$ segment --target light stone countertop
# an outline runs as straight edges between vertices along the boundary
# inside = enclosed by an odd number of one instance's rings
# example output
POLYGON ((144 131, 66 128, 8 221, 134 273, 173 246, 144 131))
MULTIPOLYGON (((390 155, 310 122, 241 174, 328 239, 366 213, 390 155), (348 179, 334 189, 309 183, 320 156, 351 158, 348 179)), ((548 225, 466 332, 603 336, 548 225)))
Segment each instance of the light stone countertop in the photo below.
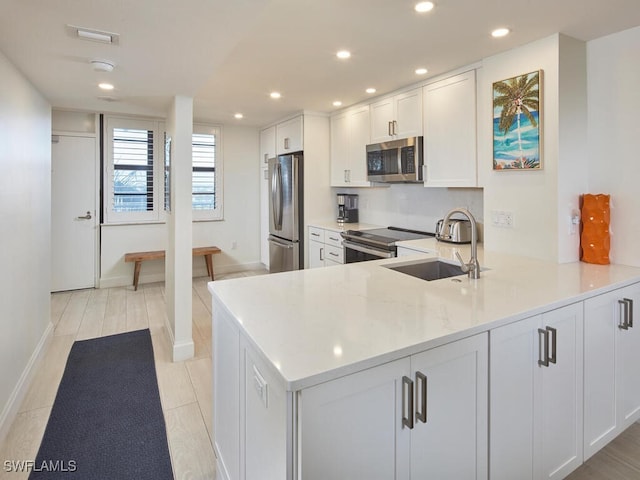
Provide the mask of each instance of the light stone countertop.
POLYGON ((318 221, 310 222, 306 225, 309 226, 316 227, 337 232, 341 232, 349 230, 364 230, 380 228, 386 228, 381 226, 363 223, 345 223, 341 224, 334 220, 330 220, 328 221, 318 221))
POLYGON ((481 279, 473 280, 465 276, 427 282, 389 269, 385 265, 409 263, 439 256, 451 260, 457 248, 466 261, 469 257, 470 245, 451 245, 430 239, 401 242, 400 246, 437 252, 353 264, 210 282, 209 291, 237 321, 247 339, 279 372, 289 391, 297 390, 416 353, 599 294, 640 281, 640 268, 617 265, 600 266, 583 263, 558 264, 522 257, 480 251, 481 279))

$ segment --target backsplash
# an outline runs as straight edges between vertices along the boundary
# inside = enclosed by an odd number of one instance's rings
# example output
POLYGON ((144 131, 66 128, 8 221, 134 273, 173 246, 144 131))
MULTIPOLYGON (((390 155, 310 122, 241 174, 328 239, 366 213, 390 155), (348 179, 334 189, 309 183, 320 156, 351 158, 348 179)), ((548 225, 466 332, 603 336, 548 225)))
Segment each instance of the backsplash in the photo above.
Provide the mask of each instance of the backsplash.
POLYGON ((390 225, 419 230, 433 232, 437 221, 442 218, 452 207, 466 207, 474 216, 479 225, 479 232, 483 231, 483 190, 479 188, 426 188, 419 184, 393 184, 388 187, 372 188, 333 188, 334 193, 354 193, 359 195, 359 222, 386 226, 390 225))

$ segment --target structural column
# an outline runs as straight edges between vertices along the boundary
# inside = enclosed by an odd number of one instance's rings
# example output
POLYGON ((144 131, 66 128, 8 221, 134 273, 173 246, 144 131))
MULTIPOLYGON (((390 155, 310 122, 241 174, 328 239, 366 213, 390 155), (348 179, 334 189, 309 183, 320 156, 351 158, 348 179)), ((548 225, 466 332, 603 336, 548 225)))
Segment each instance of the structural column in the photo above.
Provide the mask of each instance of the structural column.
POLYGON ((193 98, 183 96, 175 96, 167 120, 167 138, 170 138, 169 160, 170 207, 166 215, 168 236, 165 269, 166 284, 165 288, 168 328, 172 342, 173 362, 192 358, 194 354, 194 346, 192 334, 192 143, 193 121, 193 98))

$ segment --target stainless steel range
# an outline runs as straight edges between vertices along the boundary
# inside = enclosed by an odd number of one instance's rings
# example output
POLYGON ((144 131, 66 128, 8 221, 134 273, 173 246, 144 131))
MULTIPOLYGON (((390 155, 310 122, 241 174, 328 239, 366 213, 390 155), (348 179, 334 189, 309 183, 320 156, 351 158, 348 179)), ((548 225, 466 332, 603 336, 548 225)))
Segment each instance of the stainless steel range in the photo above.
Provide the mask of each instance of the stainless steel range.
POLYGON ((392 227, 367 230, 349 230, 342 232, 345 263, 352 263, 371 260, 378 260, 384 258, 391 258, 397 256, 397 251, 396 242, 410 240, 422 239, 435 236, 435 233, 424 232, 396 227, 392 227))

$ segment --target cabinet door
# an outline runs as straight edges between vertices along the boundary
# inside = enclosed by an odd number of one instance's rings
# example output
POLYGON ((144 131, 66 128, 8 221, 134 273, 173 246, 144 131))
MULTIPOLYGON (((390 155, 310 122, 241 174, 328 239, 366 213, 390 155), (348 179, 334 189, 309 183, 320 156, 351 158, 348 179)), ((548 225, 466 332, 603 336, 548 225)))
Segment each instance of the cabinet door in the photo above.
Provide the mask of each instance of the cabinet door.
POLYGON ((276 126, 272 126, 264 129, 260 133, 260 162, 261 168, 266 168, 268 165, 268 159, 276 157, 276 126))
POLYGON ((534 372, 537 367, 537 330, 541 321, 539 315, 494 329, 490 331, 490 440, 490 480, 533 480, 533 456, 534 372))
POLYGON ((276 126, 276 137, 277 141, 276 150, 277 154, 285 154, 303 150, 303 116, 299 116, 281 123, 276 126))
POLYGON ((349 163, 349 137, 350 133, 349 124, 348 112, 344 112, 331 118, 331 176, 331 186, 348 186, 347 182, 349 163))
MULTIPOLYGON (((621 387, 619 408, 620 416, 620 423, 623 430, 640 418, 640 375, 638 371, 640 364, 640 321, 636 319, 636 323, 629 325, 627 329, 618 328, 619 362, 619 367, 618 371, 619 377, 618 383, 621 387)), ((631 307, 636 309, 636 313, 640 311, 640 285, 633 285, 622 290, 622 298, 632 300, 631 307)), ((633 312, 629 312, 632 317, 633 312)))
POLYGON ((410 360, 405 358, 312 387, 301 391, 299 399, 300 437, 300 460, 301 478, 306 480, 350 479, 385 480, 407 480, 409 460, 409 429, 402 427, 400 407, 402 403, 403 377, 409 374, 410 360))
MULTIPOLYGON (((550 357, 555 352, 555 363, 550 363, 548 367, 540 366, 535 368, 534 413, 534 472, 539 468, 539 474, 534 478, 547 479, 561 479, 582 464, 583 458, 583 329, 583 318, 582 303, 577 303, 543 314, 541 328, 549 332, 550 357)), ((543 336, 539 334, 539 340, 543 340, 543 336)))
POLYGON ((393 127, 393 132, 396 138, 404 138, 424 135, 423 134, 422 103, 422 89, 420 88, 396 96, 394 97, 395 109, 395 123, 393 127))
POLYGON ((316 268, 324 266, 325 256, 325 244, 317 241, 309 240, 309 268, 316 268))
POLYGON ((394 101, 392 97, 389 97, 370 105, 370 132, 371 142, 374 143, 382 142, 393 139, 392 130, 392 122, 394 119, 394 101))
POLYGON ((411 479, 486 479, 488 474, 488 429, 487 420, 488 398, 488 339, 485 333, 448 344, 411 357, 411 367, 416 393, 416 423, 411 432, 411 479), (426 415, 426 424, 417 419, 419 413, 426 415), (424 374, 424 380, 420 379, 418 373, 424 374))
POLYGON ((350 111, 349 118, 349 129, 350 133, 349 137, 348 154, 348 186, 370 186, 371 184, 367 179, 367 170, 366 147, 370 142, 370 111, 368 105, 350 111))
POLYGON ((471 71, 424 87, 424 136, 425 186, 448 187, 477 187, 476 131, 476 95, 475 72, 471 71))

